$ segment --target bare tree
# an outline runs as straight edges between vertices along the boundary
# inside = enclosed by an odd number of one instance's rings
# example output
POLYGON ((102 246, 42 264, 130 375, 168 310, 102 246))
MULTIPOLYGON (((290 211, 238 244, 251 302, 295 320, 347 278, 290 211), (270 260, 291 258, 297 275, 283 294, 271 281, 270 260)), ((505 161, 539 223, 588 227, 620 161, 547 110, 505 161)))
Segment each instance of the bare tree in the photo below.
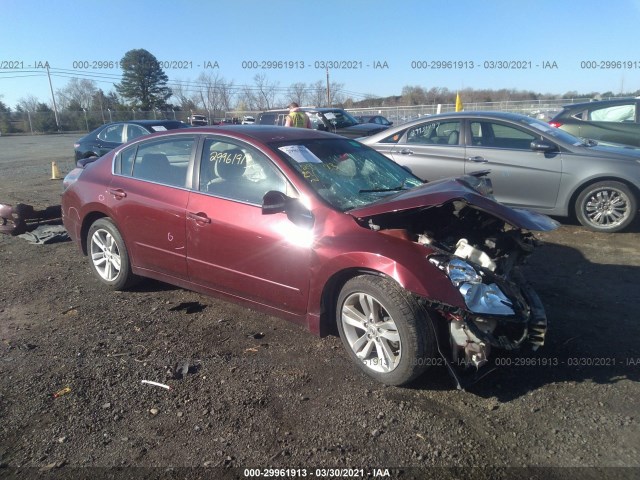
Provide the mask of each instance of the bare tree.
POLYGON ((87 79, 71 78, 64 88, 58 89, 56 94, 58 105, 61 109, 66 109, 70 107, 79 107, 85 109, 90 109, 92 106, 93 96, 97 93, 98 89, 95 81, 87 79))
POLYGON ((343 83, 331 82, 329 88, 329 106, 333 106, 343 104, 346 98, 343 92, 344 85, 343 83))
POLYGON ((219 114, 229 109, 232 99, 232 84, 228 84, 218 73, 203 73, 197 78, 199 103, 206 109, 210 118, 214 117, 217 110, 219 114))
POLYGON ((319 80, 310 86, 309 94, 309 98, 311 105, 318 107, 326 105, 326 85, 323 81, 319 80))
POLYGON ((278 91, 278 82, 270 82, 265 74, 257 74, 254 76, 255 90, 255 97, 256 105, 258 110, 269 110, 274 106, 278 91))
POLYGON ((199 93, 195 91, 189 81, 175 80, 171 87, 173 95, 183 111, 187 111, 197 109, 200 102, 199 93))
POLYGON ((224 111, 228 111, 232 110, 232 106, 234 102, 235 93, 234 92, 234 83, 230 82, 222 81, 219 87, 220 95, 219 99, 221 108, 224 111))
POLYGON ((40 102, 37 97, 33 95, 29 95, 26 97, 21 97, 18 101, 17 106, 23 111, 33 112, 37 111, 40 102))
POLYGON ((309 88, 305 83, 301 82, 297 82, 290 85, 287 91, 288 103, 292 102, 296 102, 300 106, 307 104, 307 100, 309 96, 309 88))

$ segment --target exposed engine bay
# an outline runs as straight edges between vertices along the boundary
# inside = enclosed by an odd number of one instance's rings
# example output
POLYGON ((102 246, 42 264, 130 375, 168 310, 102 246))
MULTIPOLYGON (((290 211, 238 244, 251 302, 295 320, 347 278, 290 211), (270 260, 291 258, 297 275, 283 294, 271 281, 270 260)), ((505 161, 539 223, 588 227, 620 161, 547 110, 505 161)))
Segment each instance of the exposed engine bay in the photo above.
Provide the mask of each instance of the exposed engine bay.
POLYGON ((464 309, 445 304, 433 298, 421 299, 427 309, 445 320, 448 337, 451 363, 463 369, 477 369, 487 363, 492 347, 513 351, 527 342, 534 350, 543 345, 547 323, 543 307, 536 294, 526 282, 518 269, 524 258, 534 250, 536 240, 532 234, 510 225, 506 221, 461 200, 454 200, 438 206, 430 206, 379 215, 369 219, 368 227, 381 233, 410 240, 425 247, 428 261, 444 273, 462 296, 468 308, 464 309))

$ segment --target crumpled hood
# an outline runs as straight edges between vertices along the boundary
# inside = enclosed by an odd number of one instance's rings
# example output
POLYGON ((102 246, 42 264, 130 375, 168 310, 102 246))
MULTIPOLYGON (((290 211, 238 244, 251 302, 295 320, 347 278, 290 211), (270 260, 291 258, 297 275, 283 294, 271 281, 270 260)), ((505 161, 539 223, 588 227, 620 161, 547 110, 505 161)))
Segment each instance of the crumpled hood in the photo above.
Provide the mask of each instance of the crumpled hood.
POLYGON ((513 208, 503 205, 473 189, 463 178, 452 178, 431 182, 409 190, 400 192, 365 207, 354 209, 346 212, 358 219, 362 220, 379 215, 419 208, 440 206, 453 201, 461 201, 473 207, 493 215, 514 227, 534 231, 550 231, 558 228, 559 224, 545 215, 525 209, 513 208))

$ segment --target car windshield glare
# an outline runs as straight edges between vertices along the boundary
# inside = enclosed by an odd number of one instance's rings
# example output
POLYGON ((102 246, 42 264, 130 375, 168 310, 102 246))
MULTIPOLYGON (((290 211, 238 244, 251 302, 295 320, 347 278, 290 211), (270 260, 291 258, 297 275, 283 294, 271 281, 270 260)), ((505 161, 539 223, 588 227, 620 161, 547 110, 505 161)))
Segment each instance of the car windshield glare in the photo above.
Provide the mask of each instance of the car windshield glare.
POLYGON ((383 155, 353 140, 343 139, 315 139, 292 142, 283 142, 272 144, 273 149, 298 172, 308 185, 320 196, 338 210, 345 211, 373 203, 384 197, 422 184, 421 180, 383 155))
POLYGON ((346 128, 355 125, 359 123, 357 120, 346 112, 335 112, 331 111, 323 113, 325 117, 335 128, 346 128))
POLYGON ((530 127, 538 130, 560 141, 576 146, 582 145, 583 141, 567 132, 549 125, 549 124, 534 118, 525 118, 521 121, 530 127))

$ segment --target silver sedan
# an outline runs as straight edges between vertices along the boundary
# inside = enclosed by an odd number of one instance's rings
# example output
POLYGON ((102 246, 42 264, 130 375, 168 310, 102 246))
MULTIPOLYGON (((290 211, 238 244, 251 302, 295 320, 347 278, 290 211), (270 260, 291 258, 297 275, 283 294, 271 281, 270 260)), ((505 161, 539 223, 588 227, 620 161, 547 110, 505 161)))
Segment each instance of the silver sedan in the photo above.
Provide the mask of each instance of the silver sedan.
POLYGON ((580 139, 536 119, 517 114, 502 112, 458 112, 431 116, 393 127, 380 133, 359 140, 411 170, 414 174, 427 181, 489 169, 496 200, 511 206, 527 208, 549 215, 566 216, 574 215, 581 224, 595 231, 616 232, 626 228, 635 218, 638 208, 637 200, 640 192, 640 149, 580 139))

